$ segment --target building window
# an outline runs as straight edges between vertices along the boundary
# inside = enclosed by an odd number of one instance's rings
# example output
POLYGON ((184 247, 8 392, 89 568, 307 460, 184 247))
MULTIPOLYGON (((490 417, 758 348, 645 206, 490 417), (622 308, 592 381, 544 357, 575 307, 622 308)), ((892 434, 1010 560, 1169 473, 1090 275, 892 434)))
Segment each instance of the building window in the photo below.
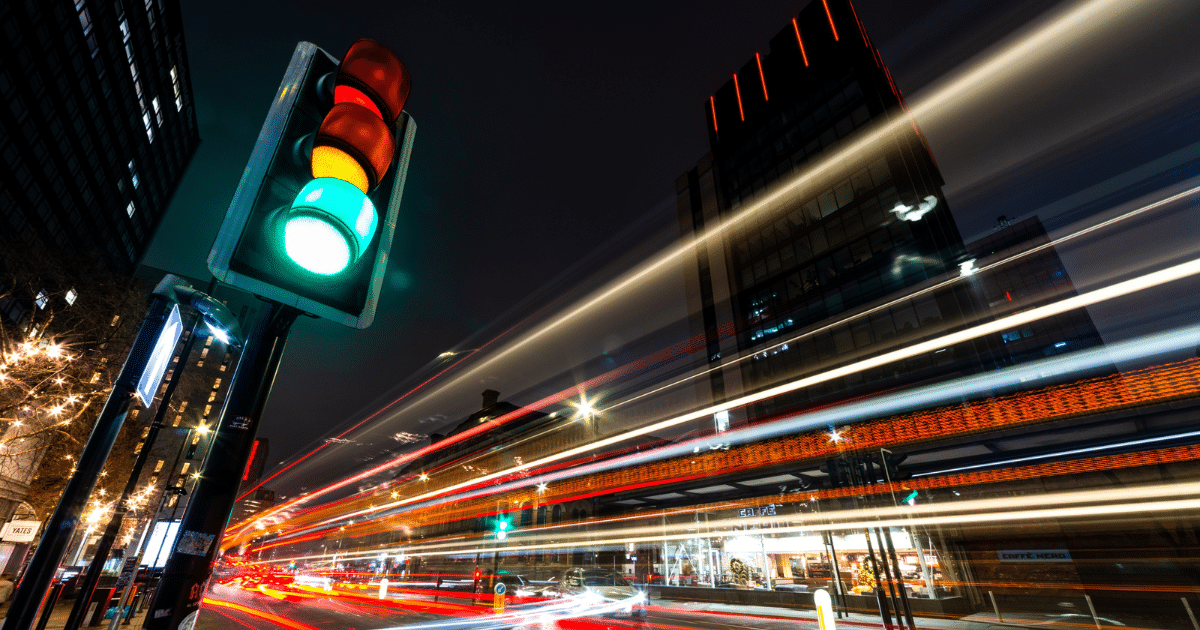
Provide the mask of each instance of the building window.
POLYGON ((35 301, 39 309, 44 309, 48 302, 48 297, 44 289, 39 291, 36 297, 35 301))
POLYGON ((139 178, 137 172, 135 161, 131 159, 128 164, 128 168, 131 176, 131 180, 135 189, 139 187, 139 178))
POLYGON ((128 204, 126 210, 128 216, 131 217, 135 214, 136 208, 134 202, 131 200, 128 204))
POLYGON ((179 427, 182 419, 182 415, 177 415, 174 420, 172 424, 173 427, 179 427))
POLYGON ((65 299, 69 305, 73 305, 77 299, 78 295, 74 288, 72 288, 67 291, 65 295, 65 299))
POLYGON ((154 97, 151 102, 155 115, 157 124, 160 128, 163 123, 163 118, 161 110, 159 105, 159 101, 158 97, 154 97))
POLYGON ((157 473, 161 471, 164 465, 164 460, 157 460, 157 462, 153 472, 157 473))
POLYGON ((191 462, 185 462, 182 467, 180 473, 185 475, 188 471, 190 467, 191 462))
POLYGON ((181 111, 182 107, 181 89, 176 68, 173 66, 170 71, 170 75, 175 98, 175 103, 178 111, 181 111))

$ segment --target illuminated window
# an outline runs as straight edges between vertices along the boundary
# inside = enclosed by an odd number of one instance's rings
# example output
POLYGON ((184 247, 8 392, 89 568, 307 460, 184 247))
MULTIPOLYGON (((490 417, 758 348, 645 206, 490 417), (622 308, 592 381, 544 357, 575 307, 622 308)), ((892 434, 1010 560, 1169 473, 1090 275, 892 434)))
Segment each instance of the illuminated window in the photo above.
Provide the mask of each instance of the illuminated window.
POLYGON ((214 381, 213 388, 214 390, 219 388, 221 384, 222 380, 221 378, 216 378, 214 381))
POLYGON ((182 419, 182 415, 177 415, 174 420, 172 424, 173 427, 179 427, 182 419))
POLYGON ((122 42, 128 42, 130 38, 130 31, 127 19, 122 19, 119 25, 119 28, 122 34, 122 42))
POLYGON ((65 295, 65 299, 69 305, 73 305, 75 302, 78 296, 77 292, 72 288, 67 291, 65 295))
POLYGON ((136 210, 135 203, 131 200, 128 204, 126 210, 129 217, 133 216, 136 210))
POLYGON ((198 444, 201 438, 201 434, 197 433, 193 436, 192 445, 194 445, 198 444))
POLYGON ((170 69, 170 73, 177 111, 181 111, 182 107, 181 89, 178 78, 178 74, 174 66, 170 69))
POLYGON ((164 460, 157 460, 157 462, 153 472, 157 472, 156 473, 161 471, 164 465, 164 460))
POLYGON ((181 413, 185 410, 186 410, 188 403, 188 401, 184 401, 180 404, 179 409, 181 413))
POLYGON ((163 118, 161 110, 159 105, 159 101, 157 97, 154 97, 151 102, 155 115, 157 124, 160 128, 163 123, 163 118))
POLYGON ((44 290, 39 290, 39 291, 35 299, 35 301, 39 309, 44 309, 48 303, 48 297, 44 290))
POLYGON ((210 414, 212 406, 211 404, 205 406, 205 410, 204 411, 203 416, 206 417, 210 414))
POLYGON ((131 159, 128 164, 128 168, 130 173, 132 182, 135 188, 139 188, 139 180, 134 160, 131 159))
POLYGON ((185 475, 188 471, 190 467, 190 462, 185 462, 182 467, 180 472, 185 475))

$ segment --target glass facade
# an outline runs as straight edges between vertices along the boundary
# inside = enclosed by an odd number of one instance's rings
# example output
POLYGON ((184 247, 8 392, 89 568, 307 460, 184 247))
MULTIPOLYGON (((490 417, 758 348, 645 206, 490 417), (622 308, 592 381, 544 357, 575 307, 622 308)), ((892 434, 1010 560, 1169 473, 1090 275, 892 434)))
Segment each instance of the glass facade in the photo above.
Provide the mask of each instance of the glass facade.
POLYGON ((0 110, 0 236, 53 249, 95 253, 121 272, 130 272, 143 255, 199 141, 178 2, 165 0, 109 2, 59 0, 41 3, 4 3, 0 8, 0 95, 5 104, 0 110), (172 96, 177 108, 164 108, 153 105, 172 96))

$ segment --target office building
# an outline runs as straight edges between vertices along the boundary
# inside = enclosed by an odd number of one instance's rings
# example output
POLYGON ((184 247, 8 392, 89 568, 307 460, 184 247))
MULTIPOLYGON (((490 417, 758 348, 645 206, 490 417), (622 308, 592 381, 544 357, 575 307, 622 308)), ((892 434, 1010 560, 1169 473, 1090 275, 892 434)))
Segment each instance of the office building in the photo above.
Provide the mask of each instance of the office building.
MULTIPOLYGON (((701 237, 722 225, 725 231, 696 249, 696 271, 686 280, 694 333, 707 340, 707 367, 720 366, 700 397, 721 400, 898 345, 963 321, 975 308, 963 291, 941 291, 911 299, 894 298, 956 270, 967 254, 941 191, 943 182, 928 146, 848 0, 812 1, 770 41, 768 52, 754 54, 704 103, 711 152, 677 181, 680 224, 685 236, 701 237), (886 303, 871 313, 848 321, 847 316, 886 303)), ((979 361, 975 347, 953 349, 938 358, 916 357, 884 372, 834 381, 756 406, 751 416, 771 415, 799 404, 810 404, 882 377, 916 382, 950 366, 979 361)))
POLYGON ((130 274, 143 256, 199 142, 179 4, 176 0, 56 0, 49 2, 7 2, 0 4, 0 93, 5 105, 0 107, 0 239, 34 244, 48 251, 98 257, 119 273, 130 274))

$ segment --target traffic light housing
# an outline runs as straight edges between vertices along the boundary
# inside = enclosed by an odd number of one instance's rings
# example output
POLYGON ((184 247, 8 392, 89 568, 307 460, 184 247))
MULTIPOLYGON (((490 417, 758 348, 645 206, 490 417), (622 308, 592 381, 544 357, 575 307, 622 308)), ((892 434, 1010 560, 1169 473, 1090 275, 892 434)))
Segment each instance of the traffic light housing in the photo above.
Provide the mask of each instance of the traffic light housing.
POLYGON ((508 520, 504 518, 500 518, 496 520, 495 529, 495 535, 497 540, 500 541, 506 540, 510 531, 510 524, 508 520))
POLYGON ((209 269, 220 281, 314 315, 357 328, 366 328, 373 319, 394 234, 416 126, 403 109, 412 82, 405 68, 392 52, 372 40, 358 40, 340 61, 309 42, 298 43, 208 258, 209 269))

